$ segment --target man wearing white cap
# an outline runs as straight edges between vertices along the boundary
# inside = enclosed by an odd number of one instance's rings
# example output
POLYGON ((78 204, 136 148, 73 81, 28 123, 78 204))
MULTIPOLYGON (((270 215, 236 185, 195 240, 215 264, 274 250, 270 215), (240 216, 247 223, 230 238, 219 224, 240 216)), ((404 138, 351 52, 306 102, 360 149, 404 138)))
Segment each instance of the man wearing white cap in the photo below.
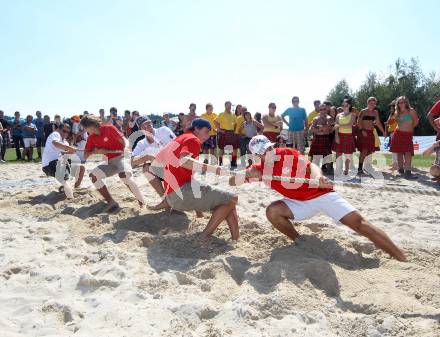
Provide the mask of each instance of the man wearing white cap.
POLYGON ((143 165, 143 171, 147 177, 150 184, 161 197, 163 196, 165 192, 162 183, 163 171, 163 167, 155 166, 151 166, 151 161, 150 163, 151 156, 155 156, 162 148, 176 138, 175 134, 166 125, 156 129, 153 128, 153 124, 151 120, 148 116, 140 116, 136 122, 140 131, 138 132, 145 135, 145 138, 138 142, 132 153, 132 158, 131 160, 132 166, 143 165))
POLYGON ((333 183, 323 176, 319 167, 310 162, 296 150, 291 148, 274 148, 274 143, 270 142, 268 138, 261 134, 252 138, 249 144, 249 148, 251 152, 261 158, 261 163, 250 166, 247 170, 238 172, 236 176, 230 178, 229 184, 234 186, 251 181, 263 181, 270 187, 281 194, 286 198, 271 203, 266 210, 266 215, 268 219, 275 228, 293 240, 299 235, 293 226, 290 220, 300 221, 312 218, 316 214, 322 213, 330 217, 337 223, 341 223, 371 240, 375 245, 388 253, 399 261, 406 261, 405 255, 390 239, 384 232, 367 221, 358 211, 336 192, 333 189, 333 183), (281 176, 285 178, 302 178, 318 180, 320 184, 302 183, 294 182, 272 178, 281 176))

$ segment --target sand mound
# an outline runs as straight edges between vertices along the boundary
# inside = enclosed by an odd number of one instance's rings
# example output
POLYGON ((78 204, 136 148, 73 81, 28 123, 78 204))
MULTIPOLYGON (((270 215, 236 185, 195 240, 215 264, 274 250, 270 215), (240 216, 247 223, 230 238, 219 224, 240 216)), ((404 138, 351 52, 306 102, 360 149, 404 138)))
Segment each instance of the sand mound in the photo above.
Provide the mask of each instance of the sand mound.
MULTIPOLYGON (((3 336, 72 336, 96 336, 96 331, 103 336, 139 335, 162 336, 440 336, 440 304, 440 230, 437 225, 440 214, 436 199, 399 195, 399 207, 395 207, 396 194, 379 193, 374 197, 361 191, 345 190, 341 192, 373 222, 385 229, 396 242, 406 249, 411 262, 401 263, 390 259, 363 238, 321 216, 297 225, 302 238, 295 244, 272 229, 265 219, 264 206, 277 197, 274 193, 255 185, 239 190, 239 209, 242 238, 237 244, 230 241, 227 226, 222 225, 208 244, 201 243, 197 236, 207 223, 207 218, 197 218, 191 213, 141 211, 128 191, 115 179, 109 179, 116 197, 122 207, 117 213, 103 214, 104 205, 94 191, 86 189, 79 191, 74 202, 67 202, 54 184, 26 188, 26 184, 0 191, 0 238, 2 246, 0 253, 0 328, 3 336)), ((149 201, 158 200, 142 177, 137 176, 149 201)), ((38 169, 36 165, 19 165, 24 179, 38 169)), ((0 166, 0 171, 12 165, 0 166)))

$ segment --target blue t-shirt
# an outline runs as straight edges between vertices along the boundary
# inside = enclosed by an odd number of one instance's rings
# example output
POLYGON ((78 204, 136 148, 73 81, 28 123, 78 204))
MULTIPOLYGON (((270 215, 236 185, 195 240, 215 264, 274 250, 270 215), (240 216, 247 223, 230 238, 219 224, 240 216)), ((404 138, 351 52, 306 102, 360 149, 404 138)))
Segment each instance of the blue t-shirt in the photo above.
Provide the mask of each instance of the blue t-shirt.
POLYGON ((11 134, 13 136, 22 136, 22 127, 25 123, 22 119, 16 120, 18 119, 13 118, 10 124, 12 125, 11 134))
POLYGON ((304 130, 305 124, 306 119, 307 121, 307 115, 305 109, 300 107, 296 108, 294 107, 290 107, 280 116, 284 117, 288 116, 289 118, 289 131, 300 131, 304 130))
POLYGON ((33 122, 37 128, 37 131, 35 135, 38 138, 42 138, 43 136, 44 125, 44 121, 43 118, 39 117, 41 118, 35 118, 33 121, 33 122))
POLYGON ((30 123, 31 124, 24 123, 22 129, 22 137, 25 138, 36 138, 36 133, 37 129, 35 125, 36 124, 30 123), (34 129, 36 131, 34 132, 29 131, 23 127, 26 126, 34 129))

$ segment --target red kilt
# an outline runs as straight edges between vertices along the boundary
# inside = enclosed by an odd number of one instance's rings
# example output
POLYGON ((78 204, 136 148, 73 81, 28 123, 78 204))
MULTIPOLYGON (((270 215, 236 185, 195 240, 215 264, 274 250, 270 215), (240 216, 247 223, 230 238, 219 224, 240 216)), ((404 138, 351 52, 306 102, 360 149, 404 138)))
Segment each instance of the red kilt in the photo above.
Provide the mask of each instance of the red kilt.
POLYGON ((226 132, 218 133, 218 148, 224 150, 225 146, 230 145, 235 149, 239 148, 239 141, 240 135, 237 134, 233 131, 224 131, 226 132))
POLYGON ((356 151, 355 140, 353 134, 341 133, 339 133, 339 143, 334 142, 333 145, 333 149, 336 153, 351 154, 356 151))
POLYGON ((364 151, 368 153, 372 153, 376 151, 375 142, 375 138, 373 130, 366 130, 358 130, 357 139, 357 146, 359 150, 359 151, 363 152, 364 151), (363 135, 363 131, 366 133, 366 136, 363 135))
POLYGON ((277 132, 267 131, 262 133, 264 134, 263 135, 267 137, 271 142, 275 143, 277 141, 277 137, 281 134, 277 132))
POLYGON ((391 135, 391 139, 390 152, 397 153, 413 153, 414 149, 413 144, 413 133, 411 132, 406 132, 398 129, 391 135))
POLYGON ((313 138, 309 152, 309 156, 320 155, 326 156, 332 153, 332 139, 331 135, 314 135, 313 138))

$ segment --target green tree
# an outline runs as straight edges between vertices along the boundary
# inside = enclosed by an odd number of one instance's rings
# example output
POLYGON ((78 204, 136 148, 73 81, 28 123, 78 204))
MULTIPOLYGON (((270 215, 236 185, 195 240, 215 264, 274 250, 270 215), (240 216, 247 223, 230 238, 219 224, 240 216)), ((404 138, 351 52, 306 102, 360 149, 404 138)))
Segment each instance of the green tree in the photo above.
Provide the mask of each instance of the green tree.
POLYGON ((326 99, 336 106, 341 106, 344 97, 348 96, 353 97, 353 93, 345 79, 341 79, 335 86, 328 94, 326 99))

